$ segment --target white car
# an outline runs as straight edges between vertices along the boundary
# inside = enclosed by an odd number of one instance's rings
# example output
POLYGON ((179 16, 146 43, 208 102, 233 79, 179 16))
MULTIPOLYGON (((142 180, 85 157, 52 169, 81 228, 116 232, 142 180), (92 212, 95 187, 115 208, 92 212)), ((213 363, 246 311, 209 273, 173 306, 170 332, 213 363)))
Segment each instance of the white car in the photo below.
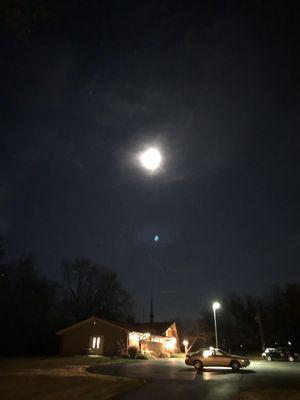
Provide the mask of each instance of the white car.
POLYGON ((232 367, 233 371, 237 371, 241 368, 244 368, 250 365, 250 361, 246 358, 241 356, 232 355, 222 350, 211 347, 209 348, 203 348, 196 352, 187 354, 185 361, 186 365, 194 366, 198 370, 202 370, 203 367, 232 367))

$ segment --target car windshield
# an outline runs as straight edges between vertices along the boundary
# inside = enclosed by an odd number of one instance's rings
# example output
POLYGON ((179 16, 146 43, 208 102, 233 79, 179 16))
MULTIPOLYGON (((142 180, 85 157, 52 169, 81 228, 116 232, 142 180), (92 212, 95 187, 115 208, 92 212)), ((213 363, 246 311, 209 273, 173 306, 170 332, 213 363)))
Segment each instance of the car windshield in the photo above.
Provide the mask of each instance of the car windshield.
POLYGON ((277 350, 282 352, 286 352, 290 350, 289 349, 285 347, 278 347, 277 350))

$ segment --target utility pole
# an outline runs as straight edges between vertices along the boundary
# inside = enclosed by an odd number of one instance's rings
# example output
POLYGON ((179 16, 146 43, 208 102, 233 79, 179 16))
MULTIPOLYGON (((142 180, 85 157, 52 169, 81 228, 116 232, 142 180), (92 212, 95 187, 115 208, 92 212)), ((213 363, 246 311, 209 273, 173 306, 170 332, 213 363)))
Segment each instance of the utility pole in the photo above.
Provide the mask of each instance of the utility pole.
POLYGON ((266 347, 265 346, 265 342, 263 332, 262 326, 260 313, 258 311, 255 317, 255 320, 258 324, 260 336, 261 341, 262 351, 264 351, 266 347))

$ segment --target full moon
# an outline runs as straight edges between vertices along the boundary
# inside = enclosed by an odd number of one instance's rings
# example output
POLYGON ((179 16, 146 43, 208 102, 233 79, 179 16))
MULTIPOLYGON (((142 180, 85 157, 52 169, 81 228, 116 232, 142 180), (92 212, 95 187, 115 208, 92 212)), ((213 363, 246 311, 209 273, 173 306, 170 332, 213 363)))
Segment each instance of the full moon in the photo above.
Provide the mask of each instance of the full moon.
POLYGON ((144 167, 149 170, 152 171, 156 170, 160 166, 161 162, 161 154, 158 149, 154 148, 150 148, 140 154, 140 161, 143 166, 144 167))

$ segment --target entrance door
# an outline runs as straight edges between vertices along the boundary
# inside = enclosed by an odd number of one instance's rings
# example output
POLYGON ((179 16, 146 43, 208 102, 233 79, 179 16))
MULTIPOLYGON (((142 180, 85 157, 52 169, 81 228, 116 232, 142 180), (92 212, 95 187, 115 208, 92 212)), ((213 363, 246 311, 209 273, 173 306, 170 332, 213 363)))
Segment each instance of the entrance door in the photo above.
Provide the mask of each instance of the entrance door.
POLYGON ((89 339, 89 347, 91 350, 93 355, 94 354, 99 355, 103 354, 103 336, 90 336, 89 339))

